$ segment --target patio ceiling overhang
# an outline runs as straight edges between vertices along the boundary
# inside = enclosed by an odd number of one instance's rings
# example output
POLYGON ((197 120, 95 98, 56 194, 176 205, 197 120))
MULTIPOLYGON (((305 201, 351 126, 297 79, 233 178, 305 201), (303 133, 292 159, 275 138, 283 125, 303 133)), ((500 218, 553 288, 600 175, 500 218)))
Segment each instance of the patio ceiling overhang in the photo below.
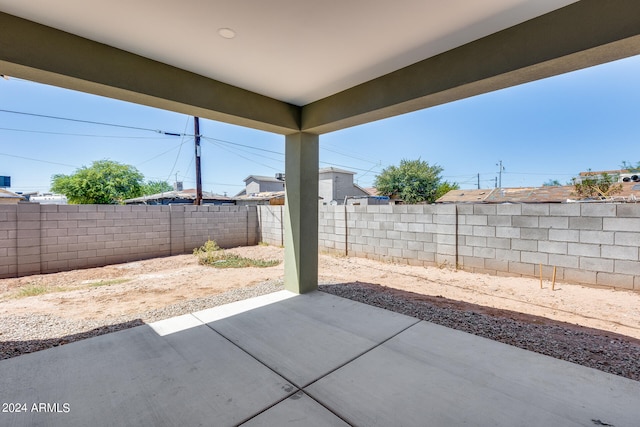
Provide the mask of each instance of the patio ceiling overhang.
POLYGON ((56 29, 0 12, 0 74, 22 78, 38 82, 127 101, 195 116, 283 134, 291 133, 299 129, 301 108, 179 68, 56 29))
MULTIPOLYGON (((273 64, 262 58, 262 68, 244 56, 260 54, 244 41, 233 49, 190 36, 189 27, 200 24, 181 21, 178 11, 190 5, 172 1, 148 3, 148 10, 165 8, 171 13, 145 30, 138 43, 106 36, 121 32, 128 36, 141 19, 124 19, 115 26, 113 18, 129 12, 124 5, 101 7, 104 18, 90 12, 97 5, 69 0, 46 4, 0 0, 0 23, 0 73, 36 81, 286 135, 301 131, 320 134, 607 62, 640 53, 640 3, 634 0, 603 2, 598 0, 556 1, 493 0, 481 3, 492 15, 471 17, 473 2, 461 0, 443 3, 430 1, 395 3, 392 16, 380 0, 360 4, 361 8, 347 8, 330 1, 312 16, 294 0, 278 0, 271 4, 283 10, 265 17, 264 39, 252 40, 261 51, 280 43, 282 51, 308 43, 309 49, 273 54, 273 64), (326 46, 337 39, 303 30, 311 18, 328 27, 348 22, 354 39, 372 37, 374 43, 349 44, 350 33, 340 37, 346 45, 371 52, 360 65, 338 46, 326 46), (191 39, 188 58, 169 45, 164 57, 150 40, 164 43, 163 33, 184 43, 191 39), (387 31, 389 41, 386 51, 366 20, 379 19, 379 31, 387 31), (290 26, 303 40, 287 42, 277 38, 284 31, 268 30, 290 26), (414 44, 406 27, 418 24, 440 30, 416 32, 414 44), (315 56, 322 56, 323 69, 309 69, 300 61, 313 62, 315 56), (287 80, 301 92, 299 96, 285 89, 287 80), (333 69, 338 68, 349 75, 335 77, 333 69), (208 68, 197 68, 198 56, 208 68), (431 11, 414 22, 410 17, 431 11), (439 26, 435 19, 450 19, 439 26), (209 76, 229 76, 224 81, 209 76), (211 56, 219 56, 223 59, 211 62, 211 56), (432 53, 428 58, 415 56, 432 53)), ((231 8, 223 2, 210 2, 210 6, 191 5, 203 14, 220 10, 236 20, 234 25, 246 32, 259 25, 253 13, 240 5, 231 8), (236 22, 242 16, 247 22, 236 22)), ((260 15, 260 4, 272 2, 247 2, 260 15)), ((219 24, 212 17, 211 30, 219 24)))
POLYGON ((624 1, 614 3, 588 0, 579 2, 424 60, 305 106, 302 111, 302 130, 324 133, 430 107, 623 58, 640 54, 640 2, 624 1))

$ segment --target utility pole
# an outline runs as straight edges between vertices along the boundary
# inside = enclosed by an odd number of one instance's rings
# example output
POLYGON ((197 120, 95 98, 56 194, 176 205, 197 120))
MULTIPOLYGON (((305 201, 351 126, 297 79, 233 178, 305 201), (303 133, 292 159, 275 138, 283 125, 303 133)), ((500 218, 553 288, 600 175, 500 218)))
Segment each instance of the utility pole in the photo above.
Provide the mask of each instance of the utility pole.
POLYGON ((501 160, 495 165, 499 166, 499 169, 498 174, 499 172, 498 187, 501 188, 502 188, 502 178, 501 180, 502 175, 502 171, 505 169, 502 164, 502 160, 501 160))
POLYGON ((477 177, 477 189, 480 189, 480 175, 478 172, 477 177))
POLYGON ((202 191, 201 168, 201 149, 200 142, 199 121, 199 117, 194 117, 195 148, 196 180, 196 198, 194 202, 195 205, 201 205, 202 197, 202 191))

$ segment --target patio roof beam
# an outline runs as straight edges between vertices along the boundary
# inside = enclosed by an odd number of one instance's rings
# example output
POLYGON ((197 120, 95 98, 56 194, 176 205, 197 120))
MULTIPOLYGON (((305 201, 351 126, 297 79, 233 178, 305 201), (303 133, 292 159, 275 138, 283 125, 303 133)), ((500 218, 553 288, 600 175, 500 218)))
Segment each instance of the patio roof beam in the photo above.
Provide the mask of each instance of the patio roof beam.
POLYGON ((300 107, 296 106, 221 82, 75 35, 0 12, 0 74, 23 78, 42 83, 90 93, 196 116, 286 135, 300 131, 300 107))
POLYGON ((636 0, 618 0, 611 2, 596 0, 582 0, 563 8, 467 44, 302 107, 302 131, 321 134, 501 89, 615 60, 640 54, 640 3, 636 0))

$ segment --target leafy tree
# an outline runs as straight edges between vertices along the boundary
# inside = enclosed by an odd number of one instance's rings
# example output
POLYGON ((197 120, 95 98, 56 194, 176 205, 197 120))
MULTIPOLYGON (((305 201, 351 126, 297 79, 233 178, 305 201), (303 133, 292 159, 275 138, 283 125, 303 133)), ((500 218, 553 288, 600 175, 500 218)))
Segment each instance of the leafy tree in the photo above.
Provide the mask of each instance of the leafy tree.
POLYGON ((562 185, 557 179, 553 179, 553 180, 550 179, 548 180, 541 185, 544 186, 562 186, 562 185))
POLYGON ((451 183, 447 181, 443 181, 445 182, 440 183, 436 191, 435 200, 436 200, 448 193, 448 192, 452 190, 456 190, 460 189, 459 185, 456 183, 451 183))
POLYGON ((57 174, 52 177, 51 191, 65 195, 71 204, 111 204, 122 203, 123 200, 140 196, 144 177, 135 167, 108 160, 94 161, 90 167, 83 166, 70 175, 57 174))
POLYGON ((623 161, 620 168, 624 169, 629 170, 629 172, 635 173, 636 172, 640 172, 640 161, 636 162, 635 166, 632 162, 623 161))
POLYGON ((147 181, 142 187, 142 195, 146 196, 147 195, 151 195, 160 193, 164 192, 173 191, 173 187, 169 183, 165 181, 147 181))
POLYGON ((584 176, 581 180, 573 179, 574 187, 574 194, 583 199, 588 198, 593 198, 600 199, 620 193, 622 190, 622 185, 617 182, 618 178, 617 175, 610 175, 605 173, 601 175, 597 174, 584 176))
MULTIPOLYGON (((390 166, 384 169, 375 179, 374 185, 379 194, 402 199, 406 203, 413 204, 421 202, 433 203, 438 196, 438 187, 445 184, 451 186, 458 184, 442 183, 440 175, 443 169, 439 166, 435 165, 430 165, 425 161, 419 159, 415 160, 402 159, 399 166, 390 166)), ((442 187, 443 192, 447 187, 442 187)))

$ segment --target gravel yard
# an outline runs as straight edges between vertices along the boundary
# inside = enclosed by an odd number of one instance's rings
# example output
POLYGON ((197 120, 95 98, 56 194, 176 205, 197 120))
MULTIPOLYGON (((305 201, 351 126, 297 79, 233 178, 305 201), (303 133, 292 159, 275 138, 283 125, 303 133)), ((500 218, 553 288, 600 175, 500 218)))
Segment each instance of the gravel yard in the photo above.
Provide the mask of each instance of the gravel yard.
MULTIPOLYGON (((550 282, 544 281, 542 290, 537 279, 495 277, 445 269, 419 267, 378 262, 372 260, 320 255, 320 290, 398 312, 509 344, 640 381, 640 293, 590 288, 559 283, 552 292, 550 282)), ((0 360, 78 340, 272 292, 282 289, 283 265, 265 268, 217 269, 199 265, 192 255, 182 255, 98 268, 52 274, 0 280, 0 360)), ((232 250, 243 256, 261 259, 283 259, 283 249, 271 246, 256 246, 232 250)))

